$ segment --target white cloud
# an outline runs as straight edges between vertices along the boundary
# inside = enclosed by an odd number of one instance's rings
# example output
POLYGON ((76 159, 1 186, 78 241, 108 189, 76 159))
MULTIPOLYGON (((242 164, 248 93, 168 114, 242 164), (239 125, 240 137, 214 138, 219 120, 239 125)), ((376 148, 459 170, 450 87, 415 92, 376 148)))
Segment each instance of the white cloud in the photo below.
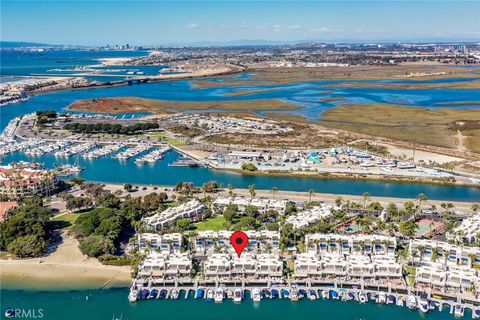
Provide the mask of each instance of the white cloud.
POLYGON ((199 25, 195 23, 188 23, 190 24, 186 24, 185 27, 188 28, 197 28, 199 25))
POLYGON ((311 30, 311 32, 316 33, 328 33, 343 32, 343 29, 333 29, 326 27, 318 27, 320 28, 315 28, 311 30))

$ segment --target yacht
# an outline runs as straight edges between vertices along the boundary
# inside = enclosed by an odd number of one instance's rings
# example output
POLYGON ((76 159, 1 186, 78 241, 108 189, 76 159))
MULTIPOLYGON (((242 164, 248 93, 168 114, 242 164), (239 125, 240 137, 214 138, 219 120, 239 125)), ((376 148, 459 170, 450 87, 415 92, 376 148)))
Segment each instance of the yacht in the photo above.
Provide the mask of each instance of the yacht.
POLYGON ((407 307, 410 309, 416 309, 417 307, 417 300, 415 296, 413 295, 409 295, 407 298, 407 307))
POLYGON ((260 302, 262 298, 261 295, 260 289, 258 288, 254 288, 252 291, 252 298, 254 302, 260 302))
POLYGON ((386 293, 383 292, 379 293, 376 301, 376 302, 380 304, 385 304, 387 300, 387 298, 386 293))
POLYGON ((208 301, 213 301, 214 299, 214 297, 215 293, 213 289, 208 289, 206 293, 206 295, 205 300, 208 301))
POLYGON ((137 301, 139 293, 138 290, 132 289, 129 294, 128 298, 129 302, 133 303, 137 301))
POLYGON ((299 295, 298 290, 292 289, 290 294, 290 298, 292 302, 297 302, 299 299, 299 295))
POLYGON ((235 303, 240 303, 243 299, 243 290, 239 288, 238 288, 234 290, 234 295, 233 299, 235 303))
POLYGON ((463 305, 460 304, 456 304, 454 307, 454 316, 457 317, 463 317, 464 315, 464 309, 463 305))
POLYGON ((367 303, 368 301, 368 297, 366 293, 362 291, 362 292, 359 293, 359 302, 362 303, 367 303))
POLYGON ((329 294, 327 290, 323 290, 322 289, 321 294, 322 299, 327 299, 329 298, 329 294))
POLYGON ((170 296, 171 299, 176 299, 174 300, 178 299, 179 295, 179 290, 175 289, 172 289, 170 296))
POLYGON ((318 299, 317 293, 314 289, 310 289, 309 291, 308 289, 308 299, 310 300, 314 300, 318 299))
POLYGON ((215 291, 214 297, 215 303, 221 303, 223 301, 224 297, 224 290, 221 288, 217 288, 215 291))
POLYGON ((472 312, 472 318, 475 319, 480 319, 480 307, 475 308, 472 312))
POLYGON ((426 313, 430 310, 429 306, 429 302, 426 296, 427 295, 420 295, 417 300, 418 304, 418 308, 419 308, 421 312, 426 313))

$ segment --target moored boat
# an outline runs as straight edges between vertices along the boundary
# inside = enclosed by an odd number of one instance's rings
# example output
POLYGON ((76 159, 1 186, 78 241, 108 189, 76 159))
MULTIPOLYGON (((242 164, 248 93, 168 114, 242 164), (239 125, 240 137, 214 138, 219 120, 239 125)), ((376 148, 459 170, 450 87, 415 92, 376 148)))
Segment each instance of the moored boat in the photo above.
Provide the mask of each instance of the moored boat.
POLYGON ((234 295, 233 299, 235 303, 240 303, 243 299, 243 290, 239 288, 236 288, 234 291, 234 295))
POLYGON ((413 295, 409 295, 407 298, 407 307, 412 310, 417 308, 417 300, 415 296, 413 295))
POLYGON ((214 299, 215 293, 213 289, 208 289, 206 293, 206 295, 205 300, 208 301, 213 301, 214 299))
POLYGON ((224 297, 224 290, 222 288, 218 288, 215 290, 214 299, 215 303, 221 303, 223 301, 224 297))
POLYGON ((260 302, 262 298, 260 289, 258 288, 254 288, 252 291, 252 300, 255 302, 260 302))

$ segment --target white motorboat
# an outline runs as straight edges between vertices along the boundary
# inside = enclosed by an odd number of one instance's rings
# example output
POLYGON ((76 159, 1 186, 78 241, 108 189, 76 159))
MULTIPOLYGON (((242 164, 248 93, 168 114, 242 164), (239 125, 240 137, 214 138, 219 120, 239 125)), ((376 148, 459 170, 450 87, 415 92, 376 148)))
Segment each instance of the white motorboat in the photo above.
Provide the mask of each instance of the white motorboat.
POLYGON ((387 298, 386 293, 382 292, 378 294, 376 302, 380 304, 385 304, 387 302, 387 298))
POLYGON ((457 317, 463 317, 464 315, 464 309, 463 305, 460 304, 456 304, 454 307, 454 316, 457 317))
POLYGON ((417 300, 415 296, 413 295, 409 295, 407 298, 407 307, 410 309, 416 309, 417 307, 417 300))
POLYGON ((214 299, 214 297, 215 293, 213 289, 208 289, 206 293, 206 297, 205 300, 209 301, 213 301, 214 299))
POLYGON ((421 295, 417 298, 417 302, 418 308, 419 308, 421 312, 426 313, 430 310, 429 306, 429 302, 426 296, 427 295, 421 295))
POLYGON ((329 294, 327 290, 323 290, 322 289, 321 294, 322 299, 327 299, 329 298, 329 294))
POLYGON ((368 297, 366 293, 362 291, 362 292, 359 293, 359 302, 362 303, 367 303, 368 301, 368 297))
POLYGON ((214 297, 215 303, 221 303, 223 301, 224 297, 224 290, 222 288, 218 288, 215 291, 215 293, 214 297))
POLYGON ((240 303, 243 299, 243 290, 239 288, 237 288, 236 290, 235 288, 234 295, 233 299, 235 303, 240 303))
POLYGON ((252 298, 254 302, 260 302, 262 298, 261 295, 260 289, 258 288, 254 288, 252 291, 252 298))
POLYGON ((171 292, 170 297, 171 299, 175 299, 175 300, 179 298, 179 290, 175 289, 172 289, 171 292))

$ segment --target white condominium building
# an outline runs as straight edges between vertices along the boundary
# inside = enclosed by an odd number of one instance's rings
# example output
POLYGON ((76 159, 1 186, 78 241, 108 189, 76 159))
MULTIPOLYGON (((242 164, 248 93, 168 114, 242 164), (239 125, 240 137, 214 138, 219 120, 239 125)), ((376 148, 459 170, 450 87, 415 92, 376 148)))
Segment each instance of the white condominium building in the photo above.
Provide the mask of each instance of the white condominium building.
POLYGON ((188 253, 162 253, 153 251, 149 253, 145 259, 140 264, 138 273, 140 276, 167 277, 179 277, 177 276, 185 277, 189 276, 192 268, 192 262, 188 253))
POLYGON ((474 263, 480 263, 480 248, 476 247, 466 247, 439 241, 424 239, 411 239, 409 245, 409 255, 413 260, 418 262, 422 261, 440 262, 452 265, 468 265, 474 263))
POLYGON ((174 223, 176 220, 184 218, 191 218, 200 214, 204 211, 205 207, 203 203, 196 199, 194 199, 175 207, 171 207, 161 212, 149 217, 144 218, 143 220, 149 228, 156 230, 160 230, 161 228, 166 227, 174 223))
POLYGON ((338 252, 344 254, 352 254, 356 253, 371 254, 389 254, 394 255, 397 245, 396 238, 382 235, 351 235, 329 234, 307 234, 305 238, 305 244, 308 251, 318 254, 326 252, 338 252))
POLYGON ((177 252, 180 250, 182 243, 182 235, 179 233, 174 233, 161 235, 153 233, 142 233, 137 235, 137 246, 140 251, 146 251, 146 250, 162 252, 163 253, 170 253, 177 252))
POLYGON ((460 225, 452 230, 451 232, 447 233, 447 238, 467 243, 472 243, 480 241, 480 212, 468 218, 464 219, 460 225))
POLYGON ((448 265, 438 262, 423 262, 417 269, 415 279, 416 283, 424 284, 441 289, 447 288, 458 289, 470 289, 480 282, 480 278, 478 270, 466 266, 448 265))
POLYGON ((237 206, 240 212, 244 212, 246 207, 250 205, 256 207, 260 214, 264 214, 270 210, 274 210, 280 214, 283 214, 287 205, 290 202, 287 200, 279 200, 263 198, 253 198, 253 199, 245 197, 238 196, 236 197, 218 197, 212 204, 214 210, 218 210, 223 211, 228 205, 232 204, 237 206))
POLYGON ((293 227, 297 229, 302 227, 306 227, 319 221, 323 218, 330 216, 335 206, 324 204, 319 205, 321 206, 315 206, 292 215, 288 216, 285 223, 289 223, 293 225, 293 227))
POLYGON ((283 270, 283 263, 278 254, 256 254, 249 252, 244 252, 239 258, 236 253, 232 254, 228 253, 214 253, 208 256, 204 265, 204 273, 206 278, 258 278, 281 277, 283 270))
POLYGON ((352 278, 363 279, 371 278, 380 279, 401 279, 402 275, 402 268, 392 255, 388 255, 384 256, 380 255, 370 255, 354 254, 348 255, 337 252, 323 252, 319 255, 313 252, 298 254, 294 262, 295 277, 302 278, 311 277, 315 278, 322 277, 337 277, 348 276, 352 278))
MULTIPOLYGON (((234 231, 221 230, 219 231, 199 231, 195 241, 195 253, 199 255, 209 255, 216 252, 232 253, 235 252, 233 248, 230 244, 230 237, 234 231)), ((277 252, 279 248, 280 233, 276 231, 261 230, 261 231, 250 230, 245 232, 250 240, 244 252, 277 252)))

